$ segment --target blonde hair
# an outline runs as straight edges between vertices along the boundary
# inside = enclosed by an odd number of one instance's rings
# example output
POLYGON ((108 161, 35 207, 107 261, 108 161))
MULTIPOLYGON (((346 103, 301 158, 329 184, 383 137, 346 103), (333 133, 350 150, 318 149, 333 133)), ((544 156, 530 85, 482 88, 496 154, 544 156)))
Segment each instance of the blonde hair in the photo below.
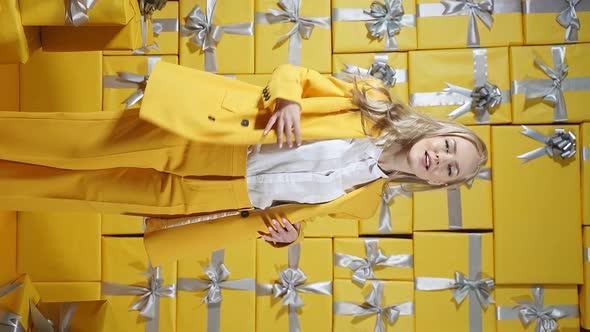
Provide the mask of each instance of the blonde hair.
POLYGON ((389 175, 389 180, 385 183, 384 188, 393 181, 402 183, 402 188, 406 191, 420 191, 456 187, 475 178, 483 165, 487 162, 488 156, 487 148, 483 140, 467 127, 455 122, 436 119, 426 114, 415 112, 408 106, 394 99, 388 89, 373 81, 360 81, 353 79, 352 101, 359 109, 362 115, 364 131, 367 136, 371 137, 376 144, 385 148, 394 143, 402 146, 404 150, 408 150, 417 142, 426 138, 440 136, 456 136, 466 139, 474 145, 479 154, 478 166, 474 172, 461 179, 454 180, 446 184, 434 185, 414 175, 398 171, 389 175), (377 93, 379 98, 370 97, 368 93, 377 93))

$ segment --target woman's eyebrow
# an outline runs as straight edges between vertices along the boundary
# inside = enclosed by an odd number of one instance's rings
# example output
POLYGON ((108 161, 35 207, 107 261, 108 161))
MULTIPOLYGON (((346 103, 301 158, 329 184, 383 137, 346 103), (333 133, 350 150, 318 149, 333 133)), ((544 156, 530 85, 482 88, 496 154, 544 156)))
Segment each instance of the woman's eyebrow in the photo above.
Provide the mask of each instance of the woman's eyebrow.
POLYGON ((453 144, 454 148, 454 152, 456 155, 457 151, 457 143, 455 139, 452 139, 453 144))

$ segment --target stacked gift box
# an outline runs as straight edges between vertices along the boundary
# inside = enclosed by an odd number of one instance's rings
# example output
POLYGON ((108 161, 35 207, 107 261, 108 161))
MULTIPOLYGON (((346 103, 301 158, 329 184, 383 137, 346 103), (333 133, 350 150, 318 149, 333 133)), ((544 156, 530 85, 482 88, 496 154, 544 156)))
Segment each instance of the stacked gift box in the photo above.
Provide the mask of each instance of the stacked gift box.
POLYGON ((144 229, 141 217, 69 211, 55 205, 54 211, 1 211, 0 328, 18 331, 41 329, 79 331, 483 331, 575 331, 590 327, 590 115, 585 103, 590 94, 590 0, 321 0, 169 0, 164 7, 146 15, 150 0, 44 1, 4 0, 0 5, 0 112, 122 112, 140 108, 144 88, 153 67, 161 61, 215 73, 262 87, 266 85, 275 66, 286 63, 308 67, 335 79, 349 80, 358 75, 379 78, 397 100, 410 104, 416 111, 468 125, 485 141, 490 156, 475 179, 464 185, 431 192, 408 192, 399 182, 385 187, 374 215, 362 221, 321 216, 306 221, 305 241, 287 248, 275 248, 260 239, 206 252, 193 248, 177 261, 151 266, 141 240, 144 229))

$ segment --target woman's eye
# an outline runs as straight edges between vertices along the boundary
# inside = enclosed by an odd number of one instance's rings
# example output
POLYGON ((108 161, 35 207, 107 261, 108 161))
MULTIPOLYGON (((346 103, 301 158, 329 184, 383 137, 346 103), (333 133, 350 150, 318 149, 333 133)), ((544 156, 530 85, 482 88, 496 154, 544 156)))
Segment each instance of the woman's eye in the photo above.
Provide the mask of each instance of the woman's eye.
POLYGON ((452 173, 452 168, 449 164, 448 169, 448 176, 451 177, 452 173))

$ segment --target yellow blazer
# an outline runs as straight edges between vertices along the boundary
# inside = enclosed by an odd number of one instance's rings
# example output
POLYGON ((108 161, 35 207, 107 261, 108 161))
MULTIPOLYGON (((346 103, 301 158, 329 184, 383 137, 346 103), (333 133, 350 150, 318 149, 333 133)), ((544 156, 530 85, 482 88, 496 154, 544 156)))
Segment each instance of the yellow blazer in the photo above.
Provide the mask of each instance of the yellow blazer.
MULTIPOLYGON (((365 137, 360 111, 351 111, 356 108, 350 99, 351 84, 329 77, 322 76, 315 71, 291 65, 282 65, 277 67, 266 87, 262 88, 247 83, 200 71, 159 61, 152 71, 146 89, 139 116, 143 119, 190 140, 202 143, 228 145, 245 145, 276 142, 276 136, 273 131, 265 137, 262 133, 278 98, 298 102, 301 106, 301 132, 303 140, 365 137)), ((330 202, 321 204, 287 204, 264 210, 243 211, 237 215, 207 221, 191 222, 191 217, 168 219, 151 218, 146 228, 145 243, 150 258, 154 264, 197 253, 205 253, 228 246, 237 241, 258 238, 260 231, 266 232, 269 219, 273 217, 285 217, 293 222, 309 220, 315 216, 328 215, 338 218, 357 219, 369 218, 375 213, 380 201, 383 180, 378 180, 330 202)), ((303 237, 303 223, 297 243, 303 237)))

